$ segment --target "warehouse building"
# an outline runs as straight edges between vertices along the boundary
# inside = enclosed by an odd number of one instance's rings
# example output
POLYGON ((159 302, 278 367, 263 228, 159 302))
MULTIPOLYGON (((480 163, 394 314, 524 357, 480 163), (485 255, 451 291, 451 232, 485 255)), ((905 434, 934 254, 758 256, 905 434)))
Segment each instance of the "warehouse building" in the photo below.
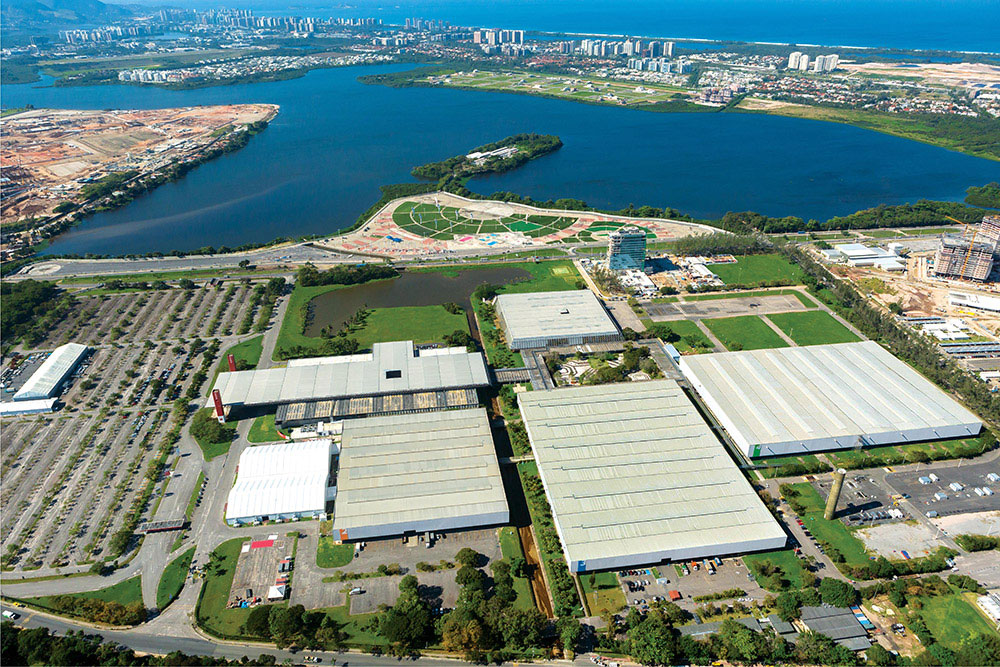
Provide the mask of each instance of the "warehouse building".
POLYGON ((498 317, 510 348, 516 350, 616 341, 623 340, 620 331, 600 300, 589 290, 503 294, 498 296, 495 303, 498 317))
POLYGON ((330 484, 330 474, 332 461, 337 452, 336 446, 330 439, 247 447, 240 455, 237 479, 229 494, 225 514, 227 525, 236 526, 270 520, 284 520, 306 518, 326 518, 328 506, 336 496, 336 486, 330 484))
POLYGON ((25 400, 10 402, 4 402, 0 403, 0 416, 9 416, 29 414, 38 414, 52 412, 55 410, 56 397, 48 399, 41 399, 25 400))
POLYGON ((933 384, 873 341, 685 356, 679 361, 682 371, 739 448, 750 457, 759 457, 973 436, 981 432, 981 420, 933 384))
POLYGON ((55 349, 23 385, 13 396, 13 401, 28 401, 52 398, 57 395, 63 384, 70 376, 88 352, 88 346, 74 343, 68 343, 55 349))
POLYGON ((473 409, 373 417, 351 420, 344 423, 338 474, 338 488, 333 528, 340 540, 362 540, 430 531, 447 531, 505 524, 509 522, 509 512, 496 454, 485 409, 473 409))
POLYGON ((291 413, 299 418, 312 408, 328 418, 358 416, 398 411, 407 412, 438 407, 443 403, 461 408, 468 402, 445 396, 415 401, 401 398, 413 394, 485 387, 490 383, 482 353, 470 353, 464 347, 450 348, 417 349, 411 341, 374 343, 372 353, 292 360, 283 368, 278 368, 220 373, 214 385, 220 392, 223 405, 227 408, 289 405, 314 402, 330 402, 336 405, 314 407, 298 406, 291 413), (380 401, 368 400, 372 397, 387 397, 380 401))
POLYGON ((579 572, 644 565, 667 560, 681 560, 783 548, 787 537, 675 380, 579 387, 519 394, 519 404, 570 571, 579 572))

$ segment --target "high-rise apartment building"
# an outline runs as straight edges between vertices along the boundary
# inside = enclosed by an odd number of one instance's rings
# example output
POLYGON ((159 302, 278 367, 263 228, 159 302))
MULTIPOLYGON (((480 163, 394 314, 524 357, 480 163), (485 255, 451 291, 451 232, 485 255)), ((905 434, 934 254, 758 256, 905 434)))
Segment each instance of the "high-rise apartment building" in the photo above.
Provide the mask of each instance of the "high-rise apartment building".
POLYGON ((646 253, 646 231, 634 226, 626 226, 610 233, 607 258, 609 270, 640 269, 644 268, 646 253))

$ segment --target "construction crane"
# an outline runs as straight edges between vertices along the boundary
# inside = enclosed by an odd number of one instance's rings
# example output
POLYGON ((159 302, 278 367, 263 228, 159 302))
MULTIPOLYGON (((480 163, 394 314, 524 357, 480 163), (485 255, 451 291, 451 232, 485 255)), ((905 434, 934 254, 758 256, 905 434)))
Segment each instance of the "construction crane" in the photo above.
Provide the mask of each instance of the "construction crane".
MULTIPOLYGON (((969 243, 968 247, 959 276, 964 278, 966 269, 971 257, 974 247, 975 240, 979 230, 979 226, 978 225, 973 228, 972 235, 968 242, 969 243)), ((967 223, 964 223, 950 216, 945 215, 946 218, 960 224, 965 224, 965 233, 963 234, 963 238, 968 237, 968 230, 971 225, 967 223)))

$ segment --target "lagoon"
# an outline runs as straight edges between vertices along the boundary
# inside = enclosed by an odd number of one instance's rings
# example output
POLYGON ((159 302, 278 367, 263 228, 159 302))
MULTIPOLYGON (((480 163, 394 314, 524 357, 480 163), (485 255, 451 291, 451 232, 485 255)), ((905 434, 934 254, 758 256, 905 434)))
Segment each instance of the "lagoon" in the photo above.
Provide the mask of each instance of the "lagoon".
POLYGON ((1000 163, 844 125, 755 114, 727 113, 655 113, 500 93, 430 88, 392 88, 360 84, 358 75, 407 69, 409 64, 316 70, 299 79, 178 91, 134 86, 45 87, 39 83, 2 86, 4 105, 68 108, 141 108, 253 102, 277 103, 282 109, 271 125, 244 148, 195 169, 179 181, 165 185, 118 210, 95 215, 53 241, 46 254, 118 254, 160 252, 268 241, 277 237, 328 234, 348 226, 379 197, 378 185, 411 181, 409 169, 518 132, 552 133, 561 136, 565 147, 518 170, 472 181, 468 187, 483 194, 505 189, 541 199, 575 197, 602 208, 621 208, 630 204, 668 206, 701 218, 717 218, 729 211, 753 210, 775 216, 794 215, 822 220, 880 204, 910 203, 922 198, 961 201, 967 186, 1000 180, 1000 163))

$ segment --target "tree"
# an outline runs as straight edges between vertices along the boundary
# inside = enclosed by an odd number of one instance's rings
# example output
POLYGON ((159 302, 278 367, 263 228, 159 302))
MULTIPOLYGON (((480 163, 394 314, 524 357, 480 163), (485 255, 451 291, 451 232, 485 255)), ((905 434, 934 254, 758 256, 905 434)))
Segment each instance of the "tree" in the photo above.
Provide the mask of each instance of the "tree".
POLYGON ((388 609, 379 617, 378 626, 379 633, 391 642, 406 648, 411 648, 423 645, 429 634, 433 624, 431 614, 426 604, 417 594, 415 576, 411 585, 408 581, 406 588, 401 584, 402 593, 394 605, 388 609))
POLYGON ((463 565, 456 574, 456 582, 460 587, 476 590, 485 590, 486 578, 482 571, 469 565, 463 565))
POLYGON ((251 610, 243 627, 243 632, 254 637, 271 638, 270 615, 273 608, 271 605, 258 605, 251 610))
POLYGON ((178 284, 181 289, 188 290, 193 289, 195 286, 194 282, 190 279, 184 278, 179 281, 178 284))
POLYGON ((795 652, 800 662, 808 664, 827 665, 853 665, 857 663, 857 659, 854 653, 848 649, 839 645, 832 639, 824 635, 810 631, 800 634, 795 646, 795 652))
POLYGON ((781 619, 787 622, 800 618, 801 614, 801 602, 798 596, 795 592, 783 592, 775 599, 775 606, 781 619))
POLYGON ((269 626, 271 634, 279 648, 286 646, 303 630, 302 617, 305 611, 302 604, 286 607, 273 607, 269 617, 269 626))
POLYGON ((678 634, 661 616, 651 614, 628 631, 627 639, 628 653, 636 660, 643 664, 650 665, 672 665, 683 661, 678 642, 678 634))
POLYGON ((445 621, 442 633, 442 644, 445 650, 461 652, 468 658, 476 657, 484 648, 483 642, 485 633, 482 624, 475 618, 468 619, 460 617, 453 612, 445 621))
POLYGON ((767 655, 766 642, 762 636, 749 628, 731 619, 726 619, 722 623, 718 631, 715 635, 715 640, 721 644, 719 652, 720 656, 731 661, 737 661, 750 663, 755 662, 767 655))
POLYGON ((955 664, 963 666, 984 665, 1000 665, 1000 638, 991 634, 977 634, 963 640, 957 652, 955 664))
POLYGON ((540 643, 546 624, 546 619, 537 609, 523 610, 508 606, 501 614, 498 620, 497 627, 503 639, 505 646, 510 649, 523 649, 540 643))
POLYGON ((829 577, 821 580, 819 586, 819 590, 821 597, 823 603, 838 607, 848 607, 857 603, 858 598, 858 594, 856 590, 850 583, 829 577))
POLYGON ((407 575, 402 578, 399 584, 399 589, 402 595, 417 595, 419 585, 416 576, 412 575, 407 575))
POLYGON ((582 634, 582 627, 578 621, 571 617, 561 617, 556 622, 556 630, 563 644, 564 651, 569 654, 575 652, 578 643, 582 634))
POLYGON ((865 655, 867 663, 880 667, 893 667, 896 663, 896 658, 893 654, 876 642, 866 651, 865 655))
POLYGON ((459 550, 455 557, 455 559, 460 565, 465 566, 475 567, 479 561, 480 557, 480 554, 474 550, 468 547, 464 547, 459 550))

